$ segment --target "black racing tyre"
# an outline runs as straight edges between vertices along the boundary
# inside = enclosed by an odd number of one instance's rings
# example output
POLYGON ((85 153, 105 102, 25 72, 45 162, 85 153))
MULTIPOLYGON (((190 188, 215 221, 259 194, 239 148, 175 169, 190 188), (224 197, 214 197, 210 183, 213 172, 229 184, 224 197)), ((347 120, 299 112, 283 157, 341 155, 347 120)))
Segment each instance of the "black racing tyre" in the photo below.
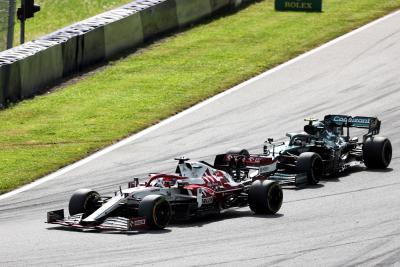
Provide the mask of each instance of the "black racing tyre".
POLYGON ((168 225, 171 218, 171 208, 169 203, 163 196, 157 195, 148 195, 143 198, 139 205, 138 215, 146 218, 146 222, 148 226, 152 229, 163 229, 168 225))
POLYGON ((90 189, 80 189, 76 191, 72 194, 72 195, 69 202, 69 212, 71 216, 72 216, 79 213, 83 213, 86 215, 88 215, 94 212, 99 206, 98 202, 101 198, 99 193, 90 189))
POLYGON ((313 185, 318 184, 323 174, 323 163, 321 158, 317 153, 311 152, 305 152, 301 154, 300 155, 297 160, 296 166, 299 173, 306 173, 307 180, 308 184, 313 185))
POLYGON ((369 137, 365 142, 363 146, 363 157, 364 163, 368 168, 377 169, 384 169, 388 167, 391 161, 392 157, 392 146, 390 141, 387 137, 376 136, 374 137, 369 137))
POLYGON ((233 148, 229 149, 226 153, 227 154, 234 154, 248 156, 250 155, 248 151, 248 150, 240 148, 233 148))
POLYGON ((257 214, 274 214, 279 211, 281 207, 283 199, 283 192, 281 186, 277 182, 269 180, 255 180, 252 184, 249 190, 248 197, 249 206, 252 211, 257 214))

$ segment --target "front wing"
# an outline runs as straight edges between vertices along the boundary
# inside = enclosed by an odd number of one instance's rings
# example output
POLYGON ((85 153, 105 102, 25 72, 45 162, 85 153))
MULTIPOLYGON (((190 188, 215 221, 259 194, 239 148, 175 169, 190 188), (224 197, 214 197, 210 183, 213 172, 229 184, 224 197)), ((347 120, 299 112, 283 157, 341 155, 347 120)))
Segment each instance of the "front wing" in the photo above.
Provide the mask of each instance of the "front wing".
POLYGON ((68 217, 64 217, 64 209, 59 210, 51 211, 47 213, 47 223, 51 224, 55 224, 71 228, 83 230, 113 231, 129 231, 142 230, 146 228, 146 219, 143 217, 126 218, 124 217, 108 217, 103 221, 96 224, 87 224, 82 222, 83 216, 85 214, 78 214, 68 217))
POLYGON ((266 179, 271 180, 278 182, 281 185, 289 185, 300 186, 306 184, 307 184, 307 178, 305 173, 298 173, 296 174, 279 172, 275 172, 275 173, 271 175, 266 179))

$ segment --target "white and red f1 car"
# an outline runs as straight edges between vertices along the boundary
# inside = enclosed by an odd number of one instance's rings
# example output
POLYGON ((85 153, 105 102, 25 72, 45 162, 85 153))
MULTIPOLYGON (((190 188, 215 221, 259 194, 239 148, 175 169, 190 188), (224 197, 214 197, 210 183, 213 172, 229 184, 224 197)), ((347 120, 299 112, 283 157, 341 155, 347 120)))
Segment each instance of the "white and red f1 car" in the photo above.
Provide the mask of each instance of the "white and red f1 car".
POLYGON ((253 212, 264 214, 274 214, 279 211, 282 204, 283 195, 281 187, 277 182, 264 179, 263 173, 271 163, 262 156, 244 161, 240 159, 241 165, 230 166, 226 163, 232 162, 232 156, 228 154, 216 156, 215 167, 203 161, 196 162, 185 158, 179 158, 175 174, 150 174, 149 180, 143 184, 139 184, 139 179, 135 177, 134 182, 130 182, 127 189, 121 189, 115 193, 113 197, 104 197, 92 189, 81 189, 74 192, 69 201, 69 217, 64 218, 64 210, 51 211, 47 213, 47 223, 62 225, 68 227, 83 229, 132 231, 140 228, 161 229, 165 228, 172 219, 181 220, 212 213, 218 213, 222 210, 235 207, 242 207, 248 205, 253 212))

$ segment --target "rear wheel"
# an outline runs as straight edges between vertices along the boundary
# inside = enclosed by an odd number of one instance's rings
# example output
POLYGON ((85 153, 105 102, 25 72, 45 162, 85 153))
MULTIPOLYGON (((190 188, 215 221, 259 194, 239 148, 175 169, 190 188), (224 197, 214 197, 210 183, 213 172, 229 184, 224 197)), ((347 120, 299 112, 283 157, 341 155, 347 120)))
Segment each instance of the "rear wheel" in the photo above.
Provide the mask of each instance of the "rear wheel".
POLYGON ((322 176, 323 172, 323 163, 321 157, 317 154, 313 152, 304 152, 298 157, 296 166, 299 173, 305 173, 306 175, 308 184, 313 185, 318 184, 322 176))
POLYGON ((139 216, 146 218, 146 222, 148 226, 152 229, 161 229, 165 228, 168 224, 171 218, 171 208, 169 203, 163 196, 157 195, 149 195, 144 197, 140 203, 138 212, 139 216))
POLYGON ((366 140, 363 146, 363 156, 364 164, 369 168, 384 169, 388 167, 391 161, 392 155, 392 147, 391 143, 389 139, 385 137, 375 136, 376 137, 371 137, 366 140))
POLYGON ((76 191, 72 194, 72 195, 69 202, 69 212, 71 216, 75 215, 76 214, 83 213, 86 215, 88 215, 92 213, 97 209, 99 205, 98 203, 101 198, 99 193, 91 189, 80 189, 76 191))
POLYGON ((281 187, 277 182, 268 180, 255 180, 252 184, 249 190, 248 196, 249 204, 250 209, 257 214, 274 214, 278 212, 281 207, 283 199, 283 193, 281 187))

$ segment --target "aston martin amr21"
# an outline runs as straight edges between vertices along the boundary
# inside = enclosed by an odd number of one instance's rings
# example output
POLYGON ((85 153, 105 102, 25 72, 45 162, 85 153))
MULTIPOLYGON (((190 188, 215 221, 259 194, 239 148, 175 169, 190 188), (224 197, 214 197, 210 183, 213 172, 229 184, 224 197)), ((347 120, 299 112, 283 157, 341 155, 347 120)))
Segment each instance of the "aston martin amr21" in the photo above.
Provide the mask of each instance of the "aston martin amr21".
POLYGON ((353 117, 346 115, 326 115, 322 121, 314 119, 305 119, 309 122, 304 126, 304 132, 288 133, 289 140, 284 142, 273 142, 272 138, 268 139, 264 145, 264 155, 271 157, 272 160, 276 162, 276 168, 271 174, 268 179, 274 180, 284 184, 292 184, 296 185, 305 184, 317 184, 322 177, 341 172, 350 167, 364 164, 367 168, 374 169, 384 169, 388 167, 391 161, 392 155, 392 146, 389 139, 378 135, 380 131, 381 121, 374 117, 365 117, 361 116, 353 117), (350 136, 350 128, 358 128, 368 130, 359 137, 354 137, 350 136))

